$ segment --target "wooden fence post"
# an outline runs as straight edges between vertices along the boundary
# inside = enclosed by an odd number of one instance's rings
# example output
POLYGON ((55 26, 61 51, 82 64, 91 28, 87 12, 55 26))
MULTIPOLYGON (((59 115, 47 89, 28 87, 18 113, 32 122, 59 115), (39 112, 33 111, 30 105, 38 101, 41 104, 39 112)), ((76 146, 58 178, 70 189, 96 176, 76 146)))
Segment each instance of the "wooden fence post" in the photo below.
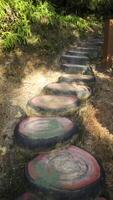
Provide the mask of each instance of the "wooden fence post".
POLYGON ((103 58, 103 62, 104 66, 108 68, 112 66, 113 56, 113 19, 108 19, 107 21, 106 19, 105 25, 104 40, 104 47, 103 58))

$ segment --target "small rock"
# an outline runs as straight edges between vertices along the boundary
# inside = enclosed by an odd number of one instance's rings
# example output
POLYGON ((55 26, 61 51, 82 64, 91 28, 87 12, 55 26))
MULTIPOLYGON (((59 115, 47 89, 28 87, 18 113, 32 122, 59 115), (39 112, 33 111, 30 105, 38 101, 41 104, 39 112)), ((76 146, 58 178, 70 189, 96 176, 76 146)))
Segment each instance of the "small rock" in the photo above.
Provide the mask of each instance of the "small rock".
POLYGON ((7 150, 8 149, 4 146, 0 146, 0 155, 3 156, 6 154, 7 150))

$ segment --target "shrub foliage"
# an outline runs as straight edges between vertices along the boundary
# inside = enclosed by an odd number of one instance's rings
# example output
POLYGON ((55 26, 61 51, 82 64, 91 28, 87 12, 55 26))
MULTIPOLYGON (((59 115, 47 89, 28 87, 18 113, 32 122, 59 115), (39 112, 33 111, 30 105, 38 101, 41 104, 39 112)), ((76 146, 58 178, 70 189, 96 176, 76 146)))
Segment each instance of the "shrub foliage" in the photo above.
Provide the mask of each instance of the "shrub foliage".
MULTIPOLYGON (((66 14, 66 13, 59 14, 56 10, 56 6, 47 1, 41 1, 35 0, 37 1, 27 0, 1 0, 0 3, 0 42, 2 46, 6 49, 11 49, 15 47, 15 45, 20 44, 27 44, 30 39, 34 37, 40 47, 49 48, 47 45, 47 40, 48 39, 47 32, 49 35, 49 30, 53 31, 53 34, 56 30, 57 33, 65 33, 66 30, 73 33, 76 29, 83 32, 85 30, 86 30, 90 29, 92 25, 96 22, 93 18, 93 22, 89 19, 86 20, 82 18, 75 15, 66 14), (42 43, 40 42, 43 41, 42 43), (43 42, 46 41, 45 43, 43 42), (40 45, 43 44, 42 46, 40 45)), ((70 0, 71 1, 66 1, 66 6, 71 6, 75 5, 75 2, 76 2, 78 6, 83 1, 74 1, 70 0)), ((52 50, 52 46, 49 42, 48 45, 50 45, 50 50, 52 50)), ((53 43, 54 41, 54 34, 53 35, 53 43)), ((54 43, 53 47, 53 49, 55 45, 54 43)), ((62 3, 63 1, 59 2, 62 3)), ((64 4, 61 5, 64 6, 64 4)), ((54 4, 56 3, 55 1, 54 4)))

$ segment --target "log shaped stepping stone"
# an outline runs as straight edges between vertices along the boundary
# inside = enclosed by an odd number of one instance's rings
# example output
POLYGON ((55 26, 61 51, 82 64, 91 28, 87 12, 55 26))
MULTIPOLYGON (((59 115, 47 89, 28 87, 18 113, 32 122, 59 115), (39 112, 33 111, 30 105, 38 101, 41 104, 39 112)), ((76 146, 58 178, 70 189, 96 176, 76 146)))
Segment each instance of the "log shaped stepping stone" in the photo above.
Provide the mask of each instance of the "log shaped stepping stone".
POLYGON ((81 74, 79 73, 84 74, 92 74, 92 72, 89 66, 85 65, 70 64, 61 64, 61 68, 64 72, 72 74, 74 73, 75 74, 81 74))
POLYGON ((97 51, 98 48, 96 47, 86 47, 76 46, 78 47, 73 47, 70 49, 74 50, 78 50, 82 52, 87 51, 89 51, 91 53, 95 51, 97 51))
POLYGON ((89 59, 94 58, 96 58, 98 55, 98 51, 91 51, 93 52, 85 51, 81 51, 77 50, 79 51, 75 50, 71 50, 67 52, 69 55, 80 55, 78 56, 83 55, 90 57, 89 58, 89 59))
POLYGON ((86 41, 88 42, 80 42, 78 45, 85 47, 85 46, 88 47, 97 47, 97 48, 102 45, 102 42, 90 41, 86 41))
POLYGON ((68 55, 64 55, 62 56, 61 57, 61 62, 65 64, 74 64, 85 65, 89 63, 89 58, 87 56, 83 56, 82 54, 82 56, 68 55))
POLYGON ((17 200, 38 200, 38 197, 31 193, 27 192, 23 194, 23 195, 16 199, 17 200))
POLYGON ((33 149, 46 150, 53 147, 58 143, 62 143, 66 141, 74 136, 77 137, 78 133, 77 128, 77 122, 75 125, 73 122, 66 118, 58 117, 28 117, 24 119, 19 123, 18 124, 15 129, 15 138, 18 144, 22 146, 24 148, 33 149))
POLYGON ((98 45, 102 45, 104 42, 102 38, 101 39, 97 38, 91 38, 93 39, 89 39, 88 42, 93 43, 98 45))
POLYGON ((88 56, 89 54, 89 52, 87 51, 80 51, 74 50, 76 51, 71 50, 67 51, 66 55, 67 54, 69 55, 80 56, 88 56))
POLYGON ((49 115, 47 116, 51 115, 60 114, 62 116, 67 113, 75 112, 79 108, 80 104, 80 103, 79 99, 75 96, 65 96, 49 95, 44 95, 40 96, 37 96, 28 101, 28 105, 27 103, 28 108, 32 108, 35 112, 34 114, 40 114, 49 115))
POLYGON ((81 100, 85 100, 89 98, 91 94, 90 88, 87 88, 89 87, 83 85, 79 85, 75 83, 70 84, 68 83, 63 82, 59 83, 51 83, 47 85, 44 89, 45 93, 48 94, 66 95, 75 95, 81 100))
POLYGON ((62 150, 57 150, 53 152, 51 152, 47 154, 40 155, 35 158, 29 162, 27 166, 26 165, 25 173, 28 180, 35 188, 44 190, 49 193, 49 192, 53 193, 54 197, 56 197, 57 196, 59 200, 64 199, 69 200, 69 199, 73 200, 77 199, 78 200, 88 200, 95 199, 100 195, 102 188, 102 184, 104 180, 104 178, 99 165, 93 156, 91 155, 87 152, 79 148, 74 146, 71 146, 66 149, 62 150))
POLYGON ((60 77, 59 77, 58 81, 61 82, 68 82, 69 83, 76 82, 80 84, 80 83, 84 83, 89 84, 89 85, 94 83, 95 81, 95 77, 92 75, 87 75, 77 74, 73 75, 69 74, 66 74, 64 75, 60 77))
POLYGON ((87 47, 82 46, 79 46, 71 48, 71 51, 76 51, 83 52, 87 52, 88 53, 88 57, 91 58, 96 58, 100 52, 100 49, 94 46, 95 47, 89 47, 85 46, 87 47))

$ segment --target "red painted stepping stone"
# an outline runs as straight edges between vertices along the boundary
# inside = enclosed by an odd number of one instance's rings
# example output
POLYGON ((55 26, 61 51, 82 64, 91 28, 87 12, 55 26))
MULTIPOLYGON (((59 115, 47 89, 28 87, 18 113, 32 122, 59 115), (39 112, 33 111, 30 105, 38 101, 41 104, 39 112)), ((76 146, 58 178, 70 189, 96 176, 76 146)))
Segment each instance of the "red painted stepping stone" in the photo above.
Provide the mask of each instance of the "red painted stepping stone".
POLYGON ((38 200, 38 197, 31 193, 27 192, 23 194, 23 195, 16 199, 17 200, 38 200))
POLYGON ((52 115, 57 114, 64 115, 64 114, 76 111, 79 107, 80 103, 78 98, 74 96, 65 96, 49 95, 45 95, 41 96, 38 96, 33 98, 28 102, 28 106, 35 110, 37 112, 35 113, 42 114, 52 115))
POLYGON ((26 167, 25 173, 28 180, 34 187, 38 189, 42 189, 49 193, 50 192, 54 194, 54 198, 57 195, 59 198, 59 200, 63 199, 80 200, 89 200, 94 199, 100 195, 102 188, 102 184, 103 178, 99 164, 97 162, 94 157, 87 152, 79 148, 74 146, 71 146, 66 149, 53 151, 47 154, 40 155, 35 158, 31 161, 30 161, 26 167))
POLYGON ((61 64, 61 69, 67 73, 74 74, 72 73, 77 74, 92 74, 91 68, 90 67, 85 65, 71 64, 61 64))
POLYGON ((15 138, 18 144, 23 146, 24 148, 33 149, 46 150, 46 149, 54 147, 57 143, 61 143, 70 139, 73 135, 77 137, 78 133, 77 128, 77 124, 74 124, 73 122, 66 118, 58 117, 28 117, 24 119, 16 126, 15 131, 15 138))
POLYGON ((60 79, 57 81, 62 82, 66 82, 70 83, 74 82, 81 83, 91 84, 95 82, 95 77, 92 75, 80 75, 82 74, 74 75, 66 74, 64 75, 58 78, 60 79))
POLYGON ((75 95, 81 100, 85 100, 89 98, 91 94, 91 93, 90 89, 86 86, 82 85, 79 85, 75 83, 71 84, 63 82, 59 83, 51 83, 47 85, 44 89, 44 92, 45 90, 46 94, 50 94, 65 95, 75 95))

